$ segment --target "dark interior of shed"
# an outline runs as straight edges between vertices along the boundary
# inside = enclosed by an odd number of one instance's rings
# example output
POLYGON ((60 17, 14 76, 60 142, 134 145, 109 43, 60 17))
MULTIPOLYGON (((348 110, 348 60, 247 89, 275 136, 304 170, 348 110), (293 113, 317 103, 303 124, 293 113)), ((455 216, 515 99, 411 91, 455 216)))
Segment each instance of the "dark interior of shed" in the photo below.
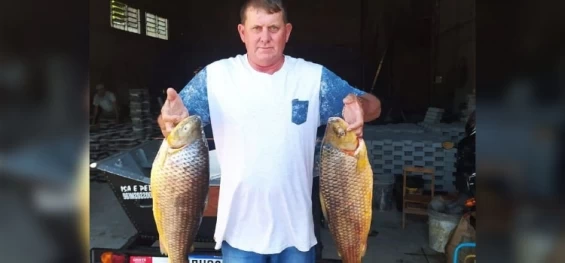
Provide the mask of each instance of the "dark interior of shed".
MULTIPOLYGON (((381 99, 383 106, 383 115, 388 113, 390 108, 400 109, 407 115, 409 120, 420 121, 428 107, 444 108, 448 119, 451 112, 456 114, 466 95, 474 90, 475 38, 474 1, 436 0, 404 0, 400 1, 384 0, 373 1, 365 0, 340 1, 334 0, 314 0, 306 1, 288 0, 287 4, 289 21, 293 24, 293 31, 284 53, 324 65, 355 86, 371 92, 381 99), (383 60, 377 77, 377 69, 383 60)), ((96 84, 101 83, 116 94, 122 112, 128 113, 128 89, 148 88, 152 99, 152 108, 158 112, 157 99, 168 86, 180 90, 191 79, 194 70, 216 60, 244 53, 245 49, 236 31, 239 20, 240 1, 217 0, 213 1, 175 1, 123 0, 119 2, 140 10, 140 33, 133 33, 111 27, 111 0, 90 2, 90 78, 91 94, 94 94, 96 84), (168 39, 164 40, 146 35, 144 12, 155 14, 168 20, 168 39)), ((392 121, 383 116, 375 122, 392 121)))

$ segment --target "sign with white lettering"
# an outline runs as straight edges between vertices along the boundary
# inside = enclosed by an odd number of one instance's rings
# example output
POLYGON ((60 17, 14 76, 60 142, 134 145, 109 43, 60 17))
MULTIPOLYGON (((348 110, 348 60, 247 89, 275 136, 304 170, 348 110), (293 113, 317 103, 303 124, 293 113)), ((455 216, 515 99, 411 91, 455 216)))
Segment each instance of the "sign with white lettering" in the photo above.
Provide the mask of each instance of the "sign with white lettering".
POLYGON ((157 261, 153 261, 153 257, 141 256, 131 256, 130 259, 129 263, 152 263, 157 261))
MULTIPOLYGON (((223 263, 222 257, 220 256, 214 256, 194 255, 190 255, 189 258, 189 263, 223 263)), ((164 257, 153 257, 151 262, 146 262, 149 263, 168 263, 168 258, 164 257)), ((131 259, 130 262, 131 263, 131 259)))
POLYGON ((146 199, 150 199, 152 198, 151 193, 151 186, 149 185, 124 185, 119 187, 122 194, 124 200, 135 200, 146 199))

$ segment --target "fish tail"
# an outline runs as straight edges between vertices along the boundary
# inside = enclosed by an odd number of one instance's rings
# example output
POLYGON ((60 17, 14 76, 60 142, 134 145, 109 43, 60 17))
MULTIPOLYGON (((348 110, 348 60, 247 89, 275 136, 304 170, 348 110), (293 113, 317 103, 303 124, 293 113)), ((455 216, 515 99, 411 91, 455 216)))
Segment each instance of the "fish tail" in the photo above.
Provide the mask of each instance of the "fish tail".
POLYGON ((360 255, 350 255, 352 256, 344 257, 342 259, 342 263, 362 263, 362 256, 360 255))
POLYGON ((188 256, 184 256, 186 257, 169 257, 168 262, 169 263, 189 263, 188 258, 188 256))

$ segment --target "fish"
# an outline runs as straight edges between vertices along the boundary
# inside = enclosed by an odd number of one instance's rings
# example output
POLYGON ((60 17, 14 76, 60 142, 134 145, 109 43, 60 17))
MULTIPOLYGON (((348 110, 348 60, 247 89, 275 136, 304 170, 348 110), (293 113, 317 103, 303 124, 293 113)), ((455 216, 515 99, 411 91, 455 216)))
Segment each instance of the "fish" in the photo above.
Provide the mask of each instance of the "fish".
POLYGON ((197 115, 192 115, 180 121, 163 141, 158 151, 151 170, 150 184, 152 196, 152 207, 154 219, 157 229, 161 253, 168 256, 168 263, 188 263, 188 254, 194 251, 194 241, 198 232, 208 200, 209 184, 209 151, 207 141, 203 130, 201 118, 197 115))
POLYGON ((367 249, 367 241, 370 229, 372 216, 373 174, 369 160, 365 143, 363 139, 358 137, 353 131, 347 131, 348 123, 340 117, 330 117, 328 121, 321 145, 319 170, 320 190, 320 199, 322 210, 332 237, 336 245, 338 253, 343 263, 361 263, 367 249))

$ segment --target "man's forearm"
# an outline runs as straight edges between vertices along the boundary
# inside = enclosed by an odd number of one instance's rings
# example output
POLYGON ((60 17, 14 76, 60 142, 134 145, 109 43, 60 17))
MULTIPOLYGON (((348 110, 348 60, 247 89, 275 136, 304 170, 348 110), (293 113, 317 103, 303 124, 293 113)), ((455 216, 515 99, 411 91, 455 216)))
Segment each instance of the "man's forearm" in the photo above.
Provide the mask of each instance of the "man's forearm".
POLYGON ((379 99, 373 95, 369 94, 365 94, 359 97, 364 114, 364 122, 368 122, 372 121, 376 119, 380 116, 381 112, 381 103, 379 99))

